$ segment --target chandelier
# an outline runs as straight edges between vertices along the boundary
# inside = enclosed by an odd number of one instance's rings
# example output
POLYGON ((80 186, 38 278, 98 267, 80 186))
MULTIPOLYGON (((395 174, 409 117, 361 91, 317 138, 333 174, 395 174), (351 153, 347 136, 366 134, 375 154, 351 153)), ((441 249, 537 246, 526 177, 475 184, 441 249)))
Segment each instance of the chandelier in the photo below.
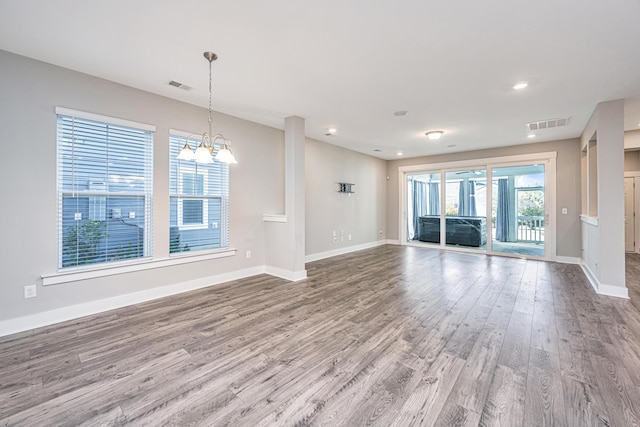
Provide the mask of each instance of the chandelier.
POLYGON ((204 52, 204 56, 209 62, 209 87, 208 132, 203 133, 201 139, 200 143, 194 153, 189 144, 189 139, 196 134, 187 137, 183 148, 177 157, 180 160, 195 160, 196 163, 207 163, 209 164, 214 162, 212 157, 215 150, 215 144, 218 143, 220 147, 215 157, 216 160, 229 164, 237 164, 237 161, 230 148, 231 142, 225 138, 222 134, 212 134, 212 75, 211 70, 212 62, 217 59, 217 55, 212 52, 204 52))

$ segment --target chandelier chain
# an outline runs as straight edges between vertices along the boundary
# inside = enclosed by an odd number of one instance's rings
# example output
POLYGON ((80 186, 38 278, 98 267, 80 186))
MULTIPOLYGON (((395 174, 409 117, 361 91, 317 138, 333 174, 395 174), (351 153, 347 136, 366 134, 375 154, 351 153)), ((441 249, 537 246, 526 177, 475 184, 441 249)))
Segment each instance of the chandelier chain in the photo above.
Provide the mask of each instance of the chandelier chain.
POLYGON ((209 125, 209 135, 211 138, 212 126, 212 62, 213 61, 209 60, 209 119, 208 117, 209 125))

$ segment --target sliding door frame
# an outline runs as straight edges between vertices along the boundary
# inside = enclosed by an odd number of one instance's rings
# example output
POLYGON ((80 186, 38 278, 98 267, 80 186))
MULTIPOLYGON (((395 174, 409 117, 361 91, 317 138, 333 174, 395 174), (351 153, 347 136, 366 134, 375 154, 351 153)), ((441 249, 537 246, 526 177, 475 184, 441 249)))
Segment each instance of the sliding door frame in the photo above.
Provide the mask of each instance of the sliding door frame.
MULTIPOLYGON (((557 151, 519 155, 474 159, 448 162, 430 163, 398 167, 399 181, 399 239, 401 245, 414 246, 424 246, 419 244, 412 243, 407 240, 407 176, 423 173, 441 173, 441 236, 439 248, 449 250, 466 252, 481 253, 477 250, 451 247, 446 245, 446 240, 443 236, 446 189, 444 188, 446 172, 452 170, 475 169, 485 169, 487 182, 487 207, 486 217, 489 222, 492 216, 491 207, 491 199, 493 195, 492 168, 499 167, 525 165, 538 163, 545 165, 545 257, 526 256, 526 258, 550 260, 554 261, 556 257, 556 167, 557 151)), ((491 242, 491 227, 487 227, 487 238, 486 253, 504 256, 524 257, 519 254, 511 254, 500 252, 493 252, 491 242)), ((436 247, 434 244, 429 247, 436 247)))

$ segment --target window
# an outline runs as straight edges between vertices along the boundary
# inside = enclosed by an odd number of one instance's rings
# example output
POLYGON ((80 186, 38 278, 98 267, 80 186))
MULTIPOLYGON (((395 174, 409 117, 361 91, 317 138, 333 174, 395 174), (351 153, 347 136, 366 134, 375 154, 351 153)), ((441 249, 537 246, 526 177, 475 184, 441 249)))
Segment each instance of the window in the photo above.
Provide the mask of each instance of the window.
MULTIPOLYGON (((170 145, 170 254, 222 248, 228 247, 228 210, 229 172, 227 163, 216 161, 211 164, 200 164, 193 161, 181 161, 176 158, 184 145, 189 134, 181 131, 170 130, 170 145)), ((194 139, 190 137, 190 146, 194 146, 194 139)))
POLYGON ((57 108, 57 141, 58 245, 58 268, 71 268, 151 256, 152 170, 152 152, 154 127, 92 114, 57 108))
POLYGON ((178 225, 180 229, 199 229, 208 228, 209 224, 208 217, 208 205, 204 199, 186 198, 192 196, 201 196, 205 194, 206 183, 208 183, 207 169, 193 162, 194 167, 184 166, 181 167, 177 176, 178 180, 178 193, 185 197, 177 199, 177 203, 178 225))

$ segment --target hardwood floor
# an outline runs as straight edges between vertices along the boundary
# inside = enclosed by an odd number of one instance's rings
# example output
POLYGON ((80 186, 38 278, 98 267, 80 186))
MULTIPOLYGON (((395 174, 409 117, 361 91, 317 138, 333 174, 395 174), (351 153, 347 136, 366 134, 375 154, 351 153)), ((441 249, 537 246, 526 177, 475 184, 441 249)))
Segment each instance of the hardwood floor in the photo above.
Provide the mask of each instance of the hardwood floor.
MULTIPOLYGON (((264 275, 158 300, 7 337, 0 338, 0 426, 109 425, 158 426, 162 425, 243 426, 297 425, 340 426, 477 425, 640 426, 640 283, 632 284, 631 301, 596 296, 578 266, 408 247, 386 246, 307 264, 309 279, 295 284, 264 275)), ((627 265, 628 270, 640 267, 639 262, 627 265)))

